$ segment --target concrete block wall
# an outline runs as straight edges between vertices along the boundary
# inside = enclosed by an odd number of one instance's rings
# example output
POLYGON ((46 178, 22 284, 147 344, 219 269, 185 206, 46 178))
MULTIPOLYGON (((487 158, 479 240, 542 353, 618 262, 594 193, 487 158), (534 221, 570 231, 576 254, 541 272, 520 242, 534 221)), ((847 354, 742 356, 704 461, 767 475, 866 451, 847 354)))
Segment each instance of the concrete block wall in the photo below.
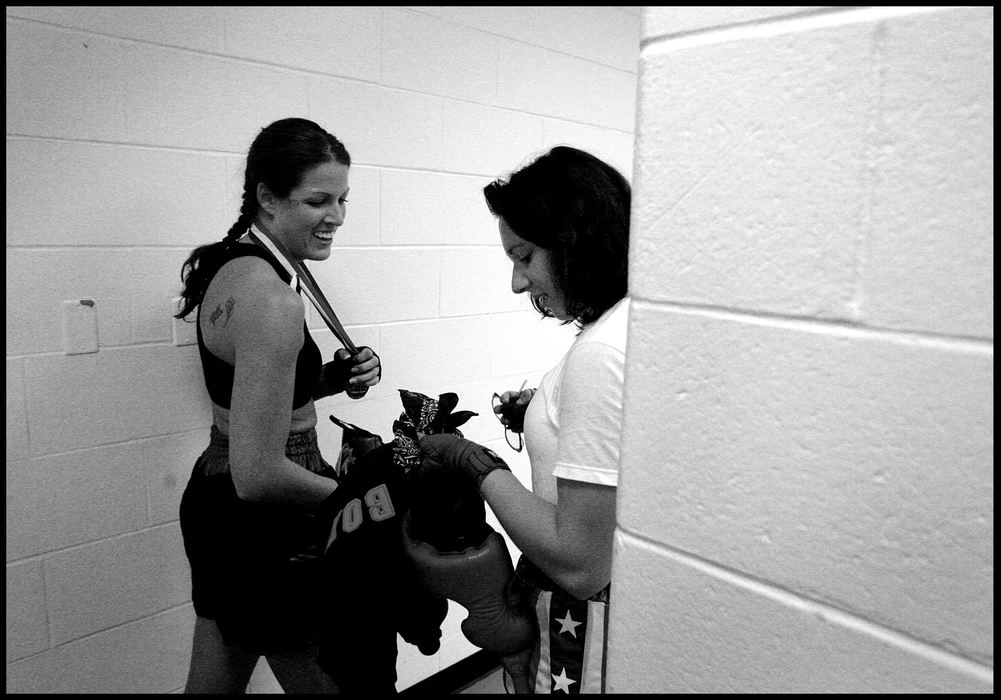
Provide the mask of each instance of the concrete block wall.
MULTIPOLYGON (((479 412, 464 432, 504 454, 527 483, 528 462, 507 448, 489 407, 490 393, 536 382, 572 341, 572 329, 539 320, 525 300, 510 293, 510 268, 480 191, 486 183, 559 142, 590 149, 631 175, 640 17, 636 7, 6 7, 7 103, 6 336, 7 692, 175 692, 185 682, 193 621, 189 575, 177 521, 179 498, 212 422, 190 324, 172 323, 181 263, 194 246, 221 238, 237 216, 245 151, 262 125, 294 114, 313 119, 343 139, 354 160, 348 216, 331 259, 312 268, 357 343, 371 346, 384 358, 384 381, 359 402, 334 397, 318 404, 320 440, 327 457, 336 456, 340 435, 326 417, 332 413, 391 438, 391 423, 401 410, 397 389, 459 393, 461 407, 479 412), (66 354, 63 322, 78 312, 96 316, 96 352, 66 354)), ((452 606, 441 652, 428 658, 401 642, 398 688, 406 687, 475 651, 457 628, 465 612, 452 606)), ((308 321, 326 358, 338 345, 311 309, 308 321)), ((253 692, 277 689, 263 662, 250 685, 253 692)))
POLYGON ((993 692, 993 8, 645 7, 643 16, 630 277, 631 309, 618 525, 614 558, 608 681, 611 692, 993 692))

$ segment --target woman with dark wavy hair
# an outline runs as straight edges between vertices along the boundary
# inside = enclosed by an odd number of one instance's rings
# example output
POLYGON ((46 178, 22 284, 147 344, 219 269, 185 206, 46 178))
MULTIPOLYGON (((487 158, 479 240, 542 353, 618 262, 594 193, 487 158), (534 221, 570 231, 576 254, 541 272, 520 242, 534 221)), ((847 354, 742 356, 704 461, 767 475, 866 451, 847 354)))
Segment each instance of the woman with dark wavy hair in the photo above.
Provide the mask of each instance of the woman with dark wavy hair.
POLYGON ((515 264, 512 292, 529 292, 533 305, 545 316, 558 318, 565 323, 574 322, 583 329, 626 296, 631 187, 623 176, 609 165, 584 151, 566 146, 558 146, 505 180, 496 180, 483 188, 488 208, 498 218, 502 242, 515 264), (531 253, 535 248, 542 251, 533 262, 548 278, 542 286, 538 275, 530 275, 531 253), (518 276, 520 261, 527 264, 526 275, 518 276))
POLYGON ((496 180, 483 189, 489 209, 498 219, 501 242, 513 265, 512 292, 529 294, 538 312, 581 328, 561 363, 548 372, 537 389, 504 392, 495 410, 509 429, 524 432, 532 473, 532 490, 525 488, 496 454, 477 443, 450 435, 431 435, 421 438, 422 471, 473 481, 522 555, 515 570, 513 590, 523 592, 523 609, 537 619, 538 638, 525 666, 535 692, 604 692, 605 628, 609 597, 620 435, 622 423, 624 362, 626 346, 628 249, 631 189, 624 177, 610 165, 579 149, 559 145, 505 179, 496 180))
POLYGON ((321 516, 321 505, 337 487, 336 474, 317 449, 315 400, 338 392, 375 385, 382 374, 379 358, 366 346, 353 356, 342 348, 325 364, 305 322, 305 305, 296 288, 296 263, 329 259, 333 237, 345 219, 350 157, 342 142, 310 120, 289 117, 266 126, 255 138, 248 152, 240 216, 223 240, 196 248, 182 266, 182 318, 197 310, 197 342, 213 416, 209 445, 196 462, 180 504, 180 524, 192 575, 192 600, 196 617, 187 692, 243 692, 262 654, 286 692, 337 692, 337 686, 316 665, 318 606, 324 604, 318 557, 310 553, 325 542, 330 523, 321 516))

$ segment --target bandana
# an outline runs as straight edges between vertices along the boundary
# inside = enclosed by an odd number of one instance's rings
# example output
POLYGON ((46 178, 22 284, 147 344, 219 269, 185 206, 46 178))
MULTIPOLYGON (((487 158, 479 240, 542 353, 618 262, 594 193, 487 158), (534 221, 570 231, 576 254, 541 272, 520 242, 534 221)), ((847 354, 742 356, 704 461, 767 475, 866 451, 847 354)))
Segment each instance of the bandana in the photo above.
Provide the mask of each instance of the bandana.
MULTIPOLYGON (((405 476, 420 463, 419 447, 418 443, 421 436, 434 433, 449 433, 463 437, 459 427, 478 414, 471 411, 453 411, 459 401, 456 393, 450 392, 440 394, 438 400, 417 392, 400 389, 400 394, 404 410, 393 424, 392 460, 405 476)), ((330 420, 343 429, 341 455, 336 469, 338 478, 345 476, 358 459, 371 450, 383 445, 381 436, 330 415, 330 420)))
POLYGON ((440 394, 437 400, 420 393, 400 389, 404 410, 393 424, 394 439, 393 444, 393 461, 407 474, 420 463, 418 441, 421 436, 427 434, 448 433, 463 437, 459 427, 478 414, 468 410, 453 412, 458 402, 457 394, 450 392, 440 394))

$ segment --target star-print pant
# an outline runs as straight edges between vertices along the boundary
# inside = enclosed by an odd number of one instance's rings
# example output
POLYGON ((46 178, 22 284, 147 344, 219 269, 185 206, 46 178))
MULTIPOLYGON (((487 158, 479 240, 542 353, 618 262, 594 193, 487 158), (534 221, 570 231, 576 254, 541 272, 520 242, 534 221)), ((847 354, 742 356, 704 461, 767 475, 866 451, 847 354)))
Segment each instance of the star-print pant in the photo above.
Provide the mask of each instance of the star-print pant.
POLYGON ((514 572, 526 614, 534 614, 538 625, 539 637, 533 653, 530 678, 534 679, 534 693, 604 693, 609 586, 585 601, 575 598, 558 586, 522 555, 514 572))

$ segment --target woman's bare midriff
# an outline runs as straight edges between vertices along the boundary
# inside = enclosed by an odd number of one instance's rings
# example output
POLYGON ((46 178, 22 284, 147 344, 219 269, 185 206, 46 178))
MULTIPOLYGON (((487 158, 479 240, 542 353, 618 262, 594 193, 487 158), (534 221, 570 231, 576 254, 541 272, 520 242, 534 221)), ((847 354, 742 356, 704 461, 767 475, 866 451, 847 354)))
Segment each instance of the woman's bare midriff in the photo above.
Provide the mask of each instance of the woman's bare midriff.
MULTIPOLYGON (((293 410, 291 416, 289 433, 304 433, 315 427, 317 420, 317 416, 314 402, 311 400, 305 404, 293 410)), ((230 432, 230 410, 212 403, 213 419, 216 426, 221 433, 228 436, 230 432)))

